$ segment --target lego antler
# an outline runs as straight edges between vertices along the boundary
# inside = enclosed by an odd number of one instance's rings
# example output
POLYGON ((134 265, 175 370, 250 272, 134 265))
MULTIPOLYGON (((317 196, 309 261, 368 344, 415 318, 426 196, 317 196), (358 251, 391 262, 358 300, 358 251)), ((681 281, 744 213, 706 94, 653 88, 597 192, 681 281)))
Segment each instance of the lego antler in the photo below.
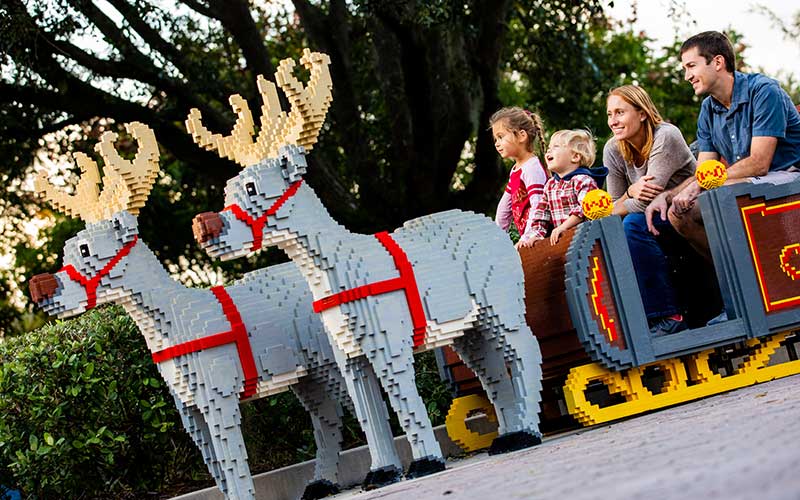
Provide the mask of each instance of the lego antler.
POLYGON ((254 122, 246 101, 237 94, 230 96, 229 101, 237 116, 237 120, 230 135, 213 134, 203 125, 200 110, 192 108, 186 122, 187 129, 197 144, 209 150, 216 150, 221 157, 234 160, 243 167, 257 163, 265 158, 277 156, 279 147, 288 144, 297 144, 310 151, 316 141, 332 99, 331 94, 332 85, 329 70, 330 58, 325 54, 304 49, 300 62, 310 71, 310 80, 305 88, 292 73, 296 63, 291 59, 281 60, 275 78, 292 106, 288 114, 280 109, 276 86, 259 75, 256 82, 263 102, 259 135, 253 142, 254 122))
POLYGON ((139 122, 132 122, 125 125, 126 130, 137 140, 139 148, 135 157, 132 161, 124 160, 118 153, 113 144, 118 138, 117 134, 109 131, 102 135, 100 141, 95 147, 105 160, 106 167, 103 171, 107 177, 112 171, 121 177, 130 192, 130 197, 125 208, 134 215, 138 215, 139 211, 144 205, 155 181, 159 170, 159 152, 154 133, 149 127, 139 122))
POLYGON ((66 194, 50 183, 44 173, 40 172, 34 182, 36 191, 40 193, 58 209, 70 216, 78 217, 89 223, 109 218, 113 213, 125 209, 136 215, 145 202, 158 171, 158 147, 152 130, 139 122, 126 124, 126 128, 137 140, 140 147, 133 162, 122 159, 112 144, 117 138, 117 134, 109 131, 103 134, 95 149, 104 159, 104 184, 102 192, 99 187, 100 177, 97 164, 86 155, 80 152, 73 154, 82 173, 73 195, 66 194))

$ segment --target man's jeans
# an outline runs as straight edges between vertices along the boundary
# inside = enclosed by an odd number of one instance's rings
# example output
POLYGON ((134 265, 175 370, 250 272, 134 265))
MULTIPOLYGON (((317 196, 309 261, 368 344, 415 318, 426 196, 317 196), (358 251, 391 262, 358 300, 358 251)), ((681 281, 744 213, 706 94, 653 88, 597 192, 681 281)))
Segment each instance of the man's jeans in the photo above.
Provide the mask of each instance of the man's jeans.
MULTIPOLYGON (((631 213, 623 218, 623 225, 631 255, 634 269, 647 318, 651 320, 673 315, 679 313, 674 291, 669 276, 669 270, 668 261, 661 247, 653 234, 648 231, 644 213, 631 213)), ((676 234, 669 221, 662 221, 659 214, 655 214, 653 222, 658 232, 676 234)))

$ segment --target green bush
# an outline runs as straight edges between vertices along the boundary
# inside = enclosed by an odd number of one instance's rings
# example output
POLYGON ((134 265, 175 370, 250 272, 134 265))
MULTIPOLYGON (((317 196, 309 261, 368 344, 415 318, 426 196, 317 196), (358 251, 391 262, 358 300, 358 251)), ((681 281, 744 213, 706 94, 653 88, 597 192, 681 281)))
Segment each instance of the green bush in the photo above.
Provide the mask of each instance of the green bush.
POLYGON ((159 376, 138 329, 120 307, 108 307, 92 311, 74 320, 58 322, 21 336, 8 339, 0 345, 0 484, 21 489, 24 498, 140 498, 172 481, 181 481, 205 469, 200 455, 183 429, 172 399, 159 376))

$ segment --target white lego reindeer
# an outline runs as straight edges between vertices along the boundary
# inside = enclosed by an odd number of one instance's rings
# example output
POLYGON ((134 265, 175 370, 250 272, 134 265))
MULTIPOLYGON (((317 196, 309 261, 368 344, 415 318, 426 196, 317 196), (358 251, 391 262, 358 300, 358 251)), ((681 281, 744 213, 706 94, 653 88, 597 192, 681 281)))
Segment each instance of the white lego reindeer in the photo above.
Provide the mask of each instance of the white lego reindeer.
MULTIPOLYGON (((173 280, 139 236, 136 216, 146 200, 158 172, 158 149, 152 130, 137 122, 126 126, 140 146, 133 162, 122 159, 113 146, 117 134, 106 132, 96 147, 105 160, 103 191, 98 188, 100 180, 97 165, 85 155, 75 154, 83 173, 74 196, 59 192, 40 174, 35 187, 59 209, 86 222, 86 228, 65 243, 63 268, 56 273, 32 277, 30 287, 33 300, 49 314, 71 317, 106 302, 120 303, 136 322, 175 401, 186 431, 191 435, 222 492, 230 499, 255 499, 255 495, 240 427, 240 402, 292 389, 311 416, 317 445, 315 480, 307 485, 303 498, 320 498, 336 491, 338 457, 341 444, 339 401, 350 406, 330 345, 312 306, 308 288, 294 264, 288 263, 255 271, 229 287, 190 289, 173 280)), ((370 417, 377 432, 367 433, 375 472, 398 470, 401 466, 393 446, 385 406, 376 405, 370 417)), ((372 373, 365 369, 365 393, 380 401, 380 390, 372 373)), ((373 474, 373 486, 379 486, 382 478, 373 474)))
POLYGON ((357 412, 372 404, 358 393, 355 364, 366 358, 378 375, 411 445, 414 460, 407 475, 420 476, 443 469, 444 462, 423 403, 416 389, 412 352, 449 344, 479 377, 498 415, 500 436, 492 443, 491 454, 532 446, 539 443, 538 418, 541 382, 541 357, 538 344, 524 320, 523 274, 519 257, 507 236, 488 217, 455 210, 414 219, 391 234, 362 235, 351 233, 332 219, 312 189, 302 181, 307 167, 304 154, 315 141, 332 97, 327 55, 306 51, 300 60, 312 75, 305 89, 292 74, 293 60, 282 61, 275 76, 293 107, 288 115, 280 110, 276 87, 259 76, 258 85, 263 101, 260 133, 254 142, 253 118, 244 100, 236 94, 229 99, 239 118, 230 137, 211 133, 202 125, 199 110, 192 109, 186 124, 196 143, 238 162, 245 169, 227 183, 224 211, 197 215, 193 223, 197 239, 211 256, 226 259, 241 257, 264 246, 276 245, 285 250, 306 278, 341 367, 357 412))

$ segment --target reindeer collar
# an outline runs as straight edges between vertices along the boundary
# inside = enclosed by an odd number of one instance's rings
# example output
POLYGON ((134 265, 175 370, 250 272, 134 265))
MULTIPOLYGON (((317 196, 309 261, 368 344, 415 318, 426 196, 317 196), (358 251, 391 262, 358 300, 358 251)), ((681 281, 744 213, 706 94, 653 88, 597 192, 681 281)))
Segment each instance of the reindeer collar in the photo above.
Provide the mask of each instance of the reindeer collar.
POLYGON ((86 292, 88 303, 86 309, 87 311, 95 307, 96 303, 96 290, 101 279, 105 276, 119 263, 121 259, 128 255, 133 247, 138 241, 138 235, 135 235, 132 241, 124 245, 112 259, 93 277, 87 278, 78 271, 70 263, 59 270, 66 272, 70 279, 77 282, 83 286, 86 292))
POLYGON ((236 218, 245 223, 250 227, 253 237, 253 244, 250 251, 255 251, 261 248, 263 236, 263 228, 268 217, 275 214, 287 200, 293 196, 297 191, 302 183, 302 179, 291 184, 287 190, 258 218, 254 218, 237 204, 230 205, 224 208, 223 211, 231 211, 236 218))

